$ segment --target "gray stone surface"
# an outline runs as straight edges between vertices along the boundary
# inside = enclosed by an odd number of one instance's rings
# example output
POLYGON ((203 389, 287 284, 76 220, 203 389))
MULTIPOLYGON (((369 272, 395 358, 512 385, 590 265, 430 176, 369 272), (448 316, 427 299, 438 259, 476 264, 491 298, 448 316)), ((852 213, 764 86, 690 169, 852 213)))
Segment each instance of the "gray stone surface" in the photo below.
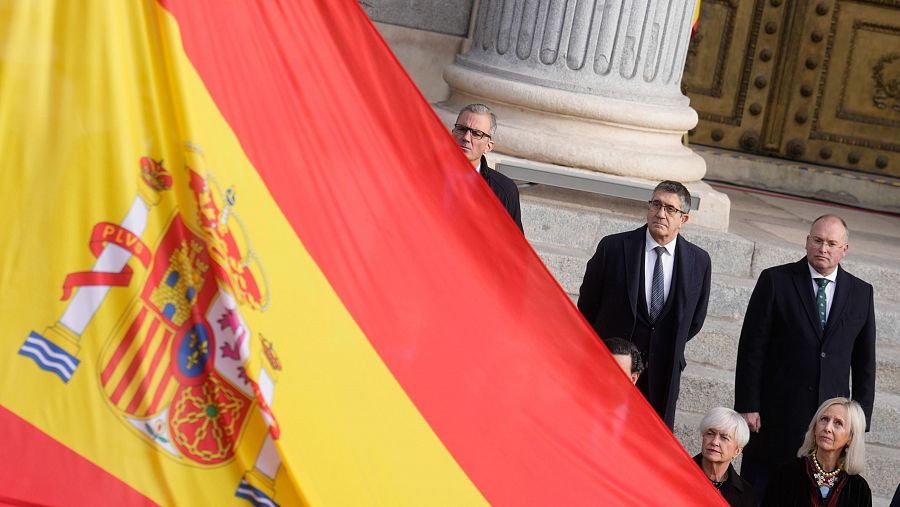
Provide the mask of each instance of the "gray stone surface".
POLYGON ((900 304, 892 303, 881 303, 876 298, 876 307, 875 305, 877 335, 878 339, 893 345, 900 346, 900 304))
POLYGON ((517 3, 512 0, 480 2, 472 49, 460 58, 461 64, 478 69, 486 68, 516 74, 519 81, 592 95, 606 95, 620 99, 669 105, 686 105, 688 101, 681 91, 680 84, 689 38, 691 16, 696 0, 648 0, 639 8, 630 8, 623 2, 592 3, 586 2, 517 3))
MULTIPOLYGON (((894 448, 876 445, 870 446, 867 445, 867 469, 862 475, 867 481, 872 489, 874 496, 890 499, 900 479, 900 457, 898 457, 898 450, 894 448)), ((881 504, 885 506, 888 502, 881 504)))
POLYGON ((577 208, 563 210, 538 200, 527 200, 522 202, 523 225, 526 229, 526 237, 533 242, 537 241, 546 244, 571 246, 592 255, 600 238, 607 235, 636 228, 644 222, 632 217, 604 214, 577 208))
POLYGON ((432 103, 446 100, 450 94, 450 88, 442 78, 444 68, 451 63, 465 42, 464 37, 422 30, 376 21, 374 24, 408 74, 415 82, 419 90, 428 102, 432 103))
POLYGON ((682 229, 685 238, 701 247, 710 254, 713 273, 721 273, 736 276, 750 276, 754 250, 754 243, 736 235, 709 231, 701 228, 693 227, 690 221, 682 229))
POLYGON ((736 319, 730 319, 718 317, 708 317, 702 329, 687 345, 685 351, 686 358, 689 363, 705 366, 712 366, 729 370, 734 370, 736 363, 738 340, 742 322, 736 319))
POLYGON ((867 175, 863 173, 748 154, 695 145, 693 149, 706 160, 708 170, 707 178, 751 186, 757 188, 766 188, 790 194, 815 198, 856 206, 895 212, 900 212, 900 200, 897 196, 900 191, 900 183, 895 179, 881 175, 867 175))
POLYGON ((577 296, 580 285, 582 281, 585 264, 585 259, 581 256, 573 256, 571 251, 565 251, 565 249, 551 245, 542 245, 538 243, 532 242, 532 246, 536 249, 540 257, 551 273, 562 287, 566 293, 572 296, 577 296))
POLYGON ((879 340, 876 355, 877 366, 876 377, 876 392, 888 392, 896 395, 900 395, 900 346, 894 345, 884 340, 879 340))
POLYGON ((896 288, 900 287, 900 267, 888 266, 876 259, 865 256, 854 256, 852 248, 842 265, 848 272, 874 285, 875 296, 877 301, 900 303, 900 291, 896 288))
POLYGON ((474 0, 443 0, 439 1, 405 0, 360 0, 360 4, 372 20, 410 28, 464 37, 468 35, 468 29, 474 0))
POLYGON ((717 406, 733 407, 733 394, 734 372, 714 367, 689 363, 682 373, 681 386, 678 403, 678 410, 703 414, 711 408, 717 406))
POLYGON ((739 318, 743 315, 755 284, 752 279, 736 277, 724 274, 715 274, 712 279, 708 309, 708 315, 716 317, 739 318))

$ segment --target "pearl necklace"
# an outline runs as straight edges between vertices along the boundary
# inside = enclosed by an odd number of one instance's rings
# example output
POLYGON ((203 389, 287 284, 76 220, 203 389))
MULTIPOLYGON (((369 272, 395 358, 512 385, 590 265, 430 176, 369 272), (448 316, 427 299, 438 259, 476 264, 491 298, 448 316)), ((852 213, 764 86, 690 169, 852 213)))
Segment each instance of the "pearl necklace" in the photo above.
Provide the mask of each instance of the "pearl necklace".
POLYGON ((825 472, 817 460, 816 452, 814 450, 811 454, 813 463, 817 471, 813 476, 816 480, 817 484, 820 488, 824 487, 830 489, 833 487, 841 470, 843 463, 839 463, 836 469, 829 472, 825 472))

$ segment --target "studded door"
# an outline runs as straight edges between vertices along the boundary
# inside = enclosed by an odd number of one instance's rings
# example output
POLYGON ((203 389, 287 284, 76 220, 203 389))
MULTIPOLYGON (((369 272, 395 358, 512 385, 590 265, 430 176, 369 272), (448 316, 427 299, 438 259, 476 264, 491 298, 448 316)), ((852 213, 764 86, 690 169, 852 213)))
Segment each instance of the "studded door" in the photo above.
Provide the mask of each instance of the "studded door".
POLYGON ((683 84, 701 120, 690 136, 694 143, 786 158, 900 178, 900 0, 702 0, 698 30, 689 48, 683 84))

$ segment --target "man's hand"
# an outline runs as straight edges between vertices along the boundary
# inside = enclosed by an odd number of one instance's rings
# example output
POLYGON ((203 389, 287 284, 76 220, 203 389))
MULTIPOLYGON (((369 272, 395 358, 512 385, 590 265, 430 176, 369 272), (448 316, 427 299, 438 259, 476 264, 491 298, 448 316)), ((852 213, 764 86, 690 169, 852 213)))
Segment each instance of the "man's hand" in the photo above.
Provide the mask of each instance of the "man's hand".
POLYGON ((761 427, 761 420, 759 412, 752 412, 748 413, 741 413, 742 416, 746 421, 748 425, 751 432, 758 433, 761 427))

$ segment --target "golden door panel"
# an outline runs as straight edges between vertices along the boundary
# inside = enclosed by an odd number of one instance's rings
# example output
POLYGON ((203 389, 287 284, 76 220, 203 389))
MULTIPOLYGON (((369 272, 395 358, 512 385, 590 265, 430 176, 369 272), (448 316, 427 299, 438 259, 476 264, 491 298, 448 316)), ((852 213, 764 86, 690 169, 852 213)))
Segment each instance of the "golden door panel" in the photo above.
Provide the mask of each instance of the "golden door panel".
POLYGON ((688 51, 689 55, 686 63, 684 82, 690 83, 692 107, 703 111, 704 115, 715 122, 740 127, 745 95, 741 78, 749 64, 748 45, 751 25, 745 21, 750 19, 752 2, 741 3, 717 0, 707 0, 702 3, 701 22, 706 28, 693 38, 688 51))
POLYGON ((695 143, 840 167, 869 173, 900 177, 900 0, 822 0, 818 2, 774 0, 702 0, 698 34, 691 43, 684 76, 684 87, 701 119, 690 138, 695 143))

